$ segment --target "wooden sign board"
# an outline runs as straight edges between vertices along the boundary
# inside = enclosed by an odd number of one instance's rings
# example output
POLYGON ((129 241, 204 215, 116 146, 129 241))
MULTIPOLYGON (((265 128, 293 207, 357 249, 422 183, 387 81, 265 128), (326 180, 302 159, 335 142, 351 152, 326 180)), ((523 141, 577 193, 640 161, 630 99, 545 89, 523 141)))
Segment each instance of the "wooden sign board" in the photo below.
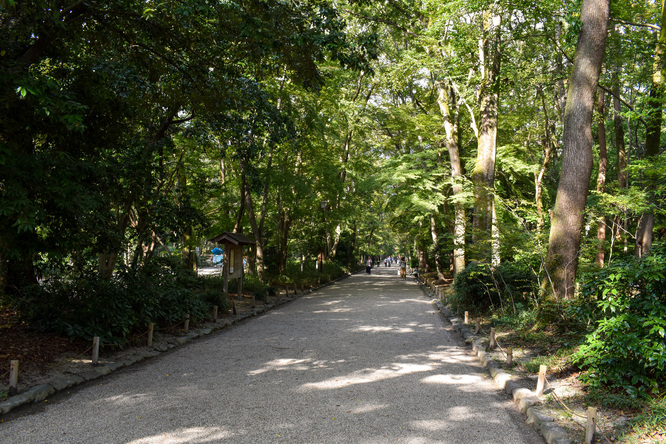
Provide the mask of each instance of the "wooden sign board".
POLYGON ((229 257, 229 279, 240 278, 242 273, 243 265, 243 256, 242 249, 239 245, 225 244, 225 248, 229 257))

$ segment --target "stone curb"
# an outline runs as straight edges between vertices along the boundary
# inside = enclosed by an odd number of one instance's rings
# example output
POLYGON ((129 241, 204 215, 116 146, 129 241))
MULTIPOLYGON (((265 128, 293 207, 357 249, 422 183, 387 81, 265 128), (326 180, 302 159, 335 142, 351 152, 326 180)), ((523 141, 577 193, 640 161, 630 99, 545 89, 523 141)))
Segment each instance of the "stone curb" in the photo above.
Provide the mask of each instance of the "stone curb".
POLYGON ((518 407, 520 411, 526 415, 526 423, 531 425, 536 431, 542 435, 547 444, 572 444, 565 429, 555 423, 554 418, 540 412, 538 408, 541 402, 532 390, 520 386, 510 374, 501 369, 486 350, 483 338, 473 334, 468 327, 459 318, 455 317, 429 289, 419 283, 422 290, 431 298, 435 298, 432 302, 445 317, 450 321, 454 328, 477 355, 477 358, 486 369, 498 387, 512 397, 513 401, 518 407))
POLYGON ((138 348, 134 354, 123 358, 121 360, 90 367, 79 373, 60 376, 52 380, 48 383, 29 388, 25 391, 10 397, 4 401, 0 402, 0 417, 17 408, 28 404, 42 402, 54 394, 84 383, 110 374, 117 370, 154 357, 175 347, 183 345, 200 337, 216 332, 290 302, 303 295, 311 293, 341 280, 348 278, 352 274, 346 274, 338 278, 302 292, 283 297, 271 303, 237 315, 232 318, 219 319, 215 326, 195 329, 184 335, 165 339, 159 342, 155 342, 151 348, 146 347, 138 348))

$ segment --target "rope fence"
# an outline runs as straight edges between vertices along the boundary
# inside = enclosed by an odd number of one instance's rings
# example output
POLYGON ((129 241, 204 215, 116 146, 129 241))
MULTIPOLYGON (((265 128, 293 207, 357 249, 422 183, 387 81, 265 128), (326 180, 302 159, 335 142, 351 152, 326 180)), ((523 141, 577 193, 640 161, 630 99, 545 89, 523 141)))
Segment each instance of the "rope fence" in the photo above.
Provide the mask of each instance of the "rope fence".
MULTIPOLYGON (((586 425, 580 423, 576 421, 572 421, 585 430, 585 444, 592 443, 594 435, 597 431, 606 442, 612 442, 606 434, 599 423, 597 416, 597 409, 589 406, 587 415, 578 413, 568 406, 565 403, 557 394, 554 388, 546 376, 547 367, 541 364, 535 395, 542 396, 545 384, 550 390, 548 394, 552 396, 572 417, 582 419, 586 421, 586 425)), ((475 333, 484 336, 489 335, 488 351, 496 349, 506 358, 507 365, 511 366, 513 363, 513 349, 509 347, 504 348, 498 339, 495 333, 495 329, 491 328, 489 333, 482 329, 477 319, 475 333)), ((469 326, 469 319, 468 312, 465 312, 464 323, 469 326)))
MULTIPOLYGON (((576 421, 572 421, 585 430, 585 443, 590 444, 593 442, 594 434, 598 431, 602 438, 608 443, 613 442, 606 434, 599 423, 597 416, 597 409, 594 407, 588 407, 587 415, 578 413, 564 403, 564 402, 557 394, 554 388, 548 380, 546 376, 547 366, 540 366, 539 379, 535 393, 540 397, 543 393, 543 386, 547 385, 553 397, 572 417, 586 420, 586 426, 576 421)), ((490 333, 488 350, 493 350, 495 345, 500 353, 504 355, 509 366, 513 365, 513 348, 509 347, 503 348, 495 334, 495 329, 491 328, 490 333)), ((477 319, 474 334, 484 336, 488 334, 481 326, 477 319)), ((440 291, 439 285, 431 288, 436 296, 441 298, 443 303, 447 303, 440 291)), ((464 324, 469 326, 469 314, 466 310, 464 314, 464 324)), ((425 285, 425 282, 419 277, 418 282, 425 285)))
MULTIPOLYGON (((121 347, 132 344, 136 344, 144 337, 148 337, 147 345, 152 346, 153 333, 156 331, 172 331, 180 329, 185 332, 189 331, 190 315, 186 314, 183 320, 174 324, 169 325, 159 329, 155 329, 153 323, 148 323, 148 330, 133 335, 128 339, 118 342, 104 344, 105 347, 121 347)), ((82 359, 85 356, 90 356, 92 351, 92 364, 96 366, 99 356, 99 350, 101 342, 99 337, 94 337, 92 345, 85 349, 85 350, 70 357, 67 361, 54 366, 53 369, 60 369, 65 367, 74 361, 82 359)), ((5 379, 9 377, 10 394, 16 391, 16 387, 18 379, 18 360, 12 360, 10 369, 0 374, 0 379, 5 379)), ((213 312, 213 320, 217 323, 217 306, 215 306, 213 312)))

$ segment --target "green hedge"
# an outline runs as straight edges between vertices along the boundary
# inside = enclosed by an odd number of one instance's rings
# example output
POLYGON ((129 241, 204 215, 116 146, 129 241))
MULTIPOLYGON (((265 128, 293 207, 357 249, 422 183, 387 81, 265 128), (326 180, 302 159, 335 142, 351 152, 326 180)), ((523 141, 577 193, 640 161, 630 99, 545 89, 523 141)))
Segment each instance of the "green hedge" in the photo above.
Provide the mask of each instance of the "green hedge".
POLYGON ((221 283, 214 278, 199 278, 192 272, 181 267, 178 260, 170 258, 156 258, 138 270, 121 268, 110 281, 101 280, 96 274, 75 279, 63 278, 49 280, 42 285, 27 288, 23 294, 10 301, 24 319, 32 325, 77 339, 89 340, 98 335, 104 344, 123 344, 133 335, 144 332, 149 323, 155 323, 157 328, 165 328, 181 323, 185 314, 190 314, 190 319, 194 323, 208 317, 214 305, 218 305, 222 311, 226 309, 226 302, 221 296, 221 283))

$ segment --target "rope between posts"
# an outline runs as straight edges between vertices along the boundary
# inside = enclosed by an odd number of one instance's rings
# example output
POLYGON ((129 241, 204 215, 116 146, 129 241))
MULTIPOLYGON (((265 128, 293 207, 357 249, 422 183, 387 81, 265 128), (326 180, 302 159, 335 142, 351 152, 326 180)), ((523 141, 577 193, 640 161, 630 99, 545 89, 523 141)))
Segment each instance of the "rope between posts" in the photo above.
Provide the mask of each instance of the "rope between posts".
POLYGON ((75 356, 75 358, 78 358, 87 354, 93 349, 93 346, 91 346, 83 352, 75 356))
MULTIPOLYGON (((559 397, 556 393, 555 390, 550 383, 546 377, 545 380, 546 383, 551 390, 551 393, 560 404, 573 416, 583 419, 587 419, 587 416, 579 414, 575 412, 566 405, 559 397)), ((611 441, 602 429, 596 418, 594 418, 595 431, 596 430, 600 431, 599 432, 606 441, 607 442, 611 442, 611 441)), ((578 425, 586 429, 586 426, 580 424, 578 425)))
POLYGON ((103 345, 107 346, 121 346, 134 343, 135 342, 142 337, 147 335, 149 331, 144 332, 136 335, 127 340, 121 342, 105 344, 103 345))
POLYGON ((175 328, 181 326, 179 325, 184 325, 185 321, 186 320, 183 320, 178 323, 162 328, 155 328, 154 331, 162 331, 171 330, 175 328))
POLYGON ((559 397, 556 393, 555 390, 550 383, 547 378, 544 378, 546 383, 551 390, 551 393, 555 398, 572 416, 576 416, 583 419, 587 419, 587 417, 583 415, 579 414, 575 412, 566 405, 559 397))
POLYGON ((611 442, 611 441, 603 431, 597 421, 597 418, 594 418, 594 423, 597 430, 598 428, 598 430, 602 436, 606 441, 607 442, 611 442))
POLYGON ((505 351, 501 346, 498 340, 496 335, 495 337, 495 343, 502 353, 506 356, 508 356, 508 355, 505 351))

